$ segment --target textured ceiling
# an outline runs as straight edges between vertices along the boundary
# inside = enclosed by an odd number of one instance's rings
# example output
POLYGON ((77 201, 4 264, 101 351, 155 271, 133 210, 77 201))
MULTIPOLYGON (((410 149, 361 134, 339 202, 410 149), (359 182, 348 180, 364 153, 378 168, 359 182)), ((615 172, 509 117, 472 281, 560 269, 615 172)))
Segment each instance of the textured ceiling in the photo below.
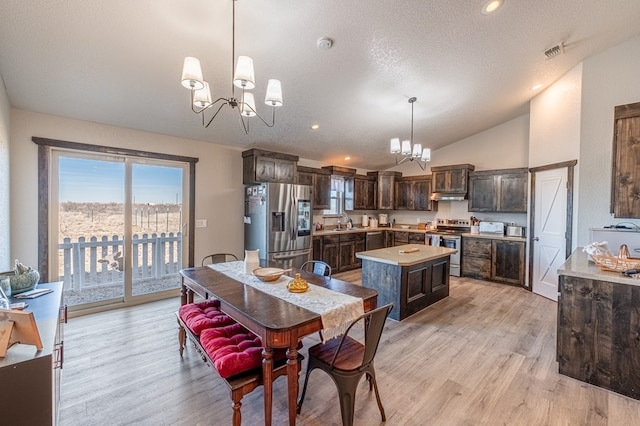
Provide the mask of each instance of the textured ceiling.
POLYGON ((179 84, 184 56, 197 56, 201 61, 205 79, 212 85, 214 98, 231 96, 232 0, 117 0, 97 2, 82 0, 0 0, 0 69, 12 107, 112 125, 245 148, 262 148, 299 155, 303 158, 368 169, 385 169, 395 164, 388 151, 390 137, 410 138, 411 114, 409 98, 415 96, 414 140, 434 150, 526 113, 534 84, 548 85, 585 58, 640 33, 640 1, 542 0, 505 0, 503 7, 490 17, 479 13, 485 0, 239 0, 236 4, 236 53, 253 57, 256 75, 255 94, 259 112, 270 118, 270 112, 262 102, 268 77, 281 79, 285 105, 277 111, 276 125, 271 129, 252 119, 249 136, 243 133, 236 111, 225 106, 210 128, 204 129, 189 107, 189 92, 179 84), (563 41, 566 53, 548 61, 542 52, 563 41), (318 50, 316 41, 325 35, 335 40, 331 50, 318 50), (317 122, 319 130, 309 129, 317 122))

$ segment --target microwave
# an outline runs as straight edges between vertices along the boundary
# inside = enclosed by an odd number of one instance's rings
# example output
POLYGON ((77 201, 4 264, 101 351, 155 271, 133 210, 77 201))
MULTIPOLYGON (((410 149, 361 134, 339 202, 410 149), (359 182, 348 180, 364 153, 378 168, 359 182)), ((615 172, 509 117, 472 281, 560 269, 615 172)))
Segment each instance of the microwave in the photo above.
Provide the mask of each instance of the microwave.
POLYGON ((526 235, 526 228, 522 226, 507 226, 506 229, 506 235, 512 237, 525 237, 526 235))

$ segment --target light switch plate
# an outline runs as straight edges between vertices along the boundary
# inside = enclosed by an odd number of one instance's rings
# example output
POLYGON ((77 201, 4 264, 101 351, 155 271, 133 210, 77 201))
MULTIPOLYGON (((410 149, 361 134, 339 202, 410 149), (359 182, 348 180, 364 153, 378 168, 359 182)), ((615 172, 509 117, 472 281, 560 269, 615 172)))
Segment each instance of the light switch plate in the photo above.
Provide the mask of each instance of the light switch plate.
POLYGON ((198 228, 207 227, 207 220, 205 219, 197 219, 195 223, 195 227, 198 228))

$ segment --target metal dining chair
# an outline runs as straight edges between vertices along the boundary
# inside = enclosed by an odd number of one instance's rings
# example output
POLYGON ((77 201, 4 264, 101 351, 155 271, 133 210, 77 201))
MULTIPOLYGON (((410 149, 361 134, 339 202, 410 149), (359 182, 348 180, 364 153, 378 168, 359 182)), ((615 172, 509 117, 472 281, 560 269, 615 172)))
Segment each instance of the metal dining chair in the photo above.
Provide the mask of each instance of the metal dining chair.
POLYGON ((305 270, 311 272, 316 275, 325 276, 331 278, 332 270, 329 264, 323 261, 317 260, 310 260, 303 263, 300 269, 305 270), (311 268, 311 270, 308 269, 311 268))
POLYGON ((310 373, 314 368, 319 368, 326 372, 333 380, 337 387, 340 400, 341 413, 343 426, 352 426, 353 422, 356 390, 362 376, 366 374, 369 385, 369 392, 374 389, 377 402, 383 422, 387 420, 378 390, 373 362, 379 343, 386 319, 394 304, 388 304, 367 313, 350 323, 346 331, 341 338, 332 339, 324 343, 320 343, 311 347, 308 352, 309 360, 301 396, 296 409, 299 415, 305 396, 310 373), (358 321, 364 321, 365 334, 365 340, 364 344, 350 337, 349 332, 358 321))
POLYGON ((221 263, 234 260, 236 261, 239 260, 234 254, 226 253, 218 253, 212 254, 206 256, 202 259, 201 266, 205 266, 205 264, 210 264, 221 263), (208 258, 211 261, 206 262, 208 258))

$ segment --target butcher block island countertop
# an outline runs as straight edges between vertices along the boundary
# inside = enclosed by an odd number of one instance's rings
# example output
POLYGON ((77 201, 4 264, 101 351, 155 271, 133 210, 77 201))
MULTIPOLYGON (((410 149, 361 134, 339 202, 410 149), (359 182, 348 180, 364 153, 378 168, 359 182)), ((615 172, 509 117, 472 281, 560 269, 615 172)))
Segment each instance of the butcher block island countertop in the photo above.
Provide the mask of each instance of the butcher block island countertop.
POLYGON ((458 250, 442 247, 436 247, 417 244, 404 245, 355 253, 362 261, 362 285, 374 289, 378 292, 378 306, 390 303, 395 304, 389 316, 396 320, 402 320, 449 295, 449 257, 458 250))

